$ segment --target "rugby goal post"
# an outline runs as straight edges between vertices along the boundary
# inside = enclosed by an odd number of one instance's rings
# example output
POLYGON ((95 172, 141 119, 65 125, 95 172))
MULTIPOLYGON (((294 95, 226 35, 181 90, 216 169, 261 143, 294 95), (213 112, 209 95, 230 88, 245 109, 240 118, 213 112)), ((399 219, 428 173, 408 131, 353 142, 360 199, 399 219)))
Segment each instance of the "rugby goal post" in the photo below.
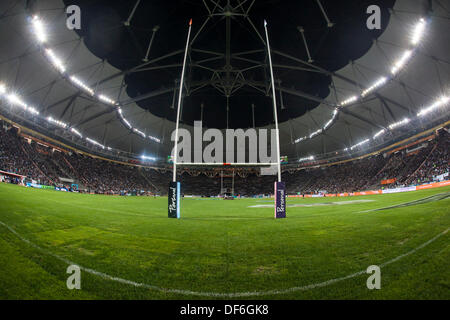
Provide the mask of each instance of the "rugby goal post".
POLYGON ((274 194, 275 206, 274 215, 275 219, 286 218, 286 189, 285 185, 281 180, 281 167, 280 144, 276 97, 273 68, 270 45, 267 26, 267 22, 264 20, 264 26, 266 38, 266 47, 268 54, 269 61, 272 92, 276 139, 277 163, 187 163, 178 163, 178 146, 179 128, 180 114, 182 99, 182 93, 184 85, 184 81, 187 57, 189 48, 192 25, 192 18, 189 23, 189 27, 183 62, 181 78, 178 98, 177 113, 174 145, 173 179, 169 186, 168 199, 168 214, 169 218, 181 219, 180 208, 181 184, 177 180, 177 165, 190 166, 241 166, 271 166, 276 165, 278 178, 274 185, 274 194))

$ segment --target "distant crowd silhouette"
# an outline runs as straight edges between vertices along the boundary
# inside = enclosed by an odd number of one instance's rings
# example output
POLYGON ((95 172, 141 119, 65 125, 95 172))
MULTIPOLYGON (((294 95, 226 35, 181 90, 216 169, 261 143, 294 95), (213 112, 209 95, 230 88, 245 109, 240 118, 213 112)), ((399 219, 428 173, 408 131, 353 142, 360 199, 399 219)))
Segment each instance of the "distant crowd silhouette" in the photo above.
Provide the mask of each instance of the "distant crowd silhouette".
MULTIPOLYGON (((168 168, 155 169, 121 164, 94 158, 73 152, 56 151, 33 141, 30 143, 18 134, 15 128, 7 130, 3 128, 0 132, 0 170, 27 176, 26 180, 49 186, 71 187, 65 180, 72 180, 78 185, 81 192, 108 194, 123 194, 131 192, 146 195, 154 194, 165 195, 173 172, 168 168)), ((393 187, 424 184, 432 181, 438 176, 449 172, 449 149, 450 143, 449 134, 443 130, 434 140, 425 143, 420 149, 409 153, 405 150, 386 156, 382 154, 364 159, 323 168, 316 168, 301 170, 291 170, 283 172, 282 178, 286 183, 288 194, 336 193, 351 192, 393 187), (381 181, 386 179, 395 179, 394 184, 382 185, 381 181)), ((184 195, 216 196, 221 192, 220 170, 210 168, 198 169, 181 169, 179 177, 184 195)), ((244 196, 268 195, 273 193, 273 183, 277 177, 260 175, 258 168, 236 169, 234 180, 234 194, 244 196)))

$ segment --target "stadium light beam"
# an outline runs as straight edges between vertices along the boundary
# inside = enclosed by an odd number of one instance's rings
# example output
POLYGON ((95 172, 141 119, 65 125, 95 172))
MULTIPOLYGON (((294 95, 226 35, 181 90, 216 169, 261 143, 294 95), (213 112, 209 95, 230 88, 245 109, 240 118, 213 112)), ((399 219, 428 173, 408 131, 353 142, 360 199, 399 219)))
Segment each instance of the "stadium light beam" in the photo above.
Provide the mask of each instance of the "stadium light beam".
POLYGON ((34 15, 32 19, 32 23, 35 35, 36 35, 37 40, 41 43, 45 43, 47 40, 47 35, 46 35, 44 26, 41 20, 38 16, 34 15))
POLYGON ((425 31, 426 23, 425 19, 423 18, 421 18, 419 22, 416 25, 413 31, 412 37, 411 41, 412 45, 418 45, 421 40, 423 37, 425 31))
POLYGON ((313 156, 309 156, 311 157, 307 157, 299 159, 299 162, 311 161, 315 160, 315 157, 313 156))
POLYGON ((124 118, 123 119, 124 123, 131 129, 132 127, 130 123, 124 118))
POLYGON ((76 77, 75 76, 71 76, 70 79, 75 85, 86 91, 91 95, 93 96, 94 94, 94 90, 86 85, 85 83, 76 77))
POLYGON ((412 51, 410 50, 406 50, 408 51, 405 51, 401 58, 395 63, 391 71, 393 75, 396 75, 406 64, 412 55, 412 51))
POLYGON ((21 100, 16 94, 10 93, 7 97, 8 100, 11 104, 22 107, 23 109, 27 109, 28 107, 28 105, 21 100))
POLYGON ((28 106, 27 111, 34 115, 38 115, 40 114, 39 111, 38 111, 33 107, 29 107, 28 106))
POLYGON ((75 128, 71 128, 71 132, 75 134, 81 138, 83 138, 82 134, 76 129, 75 128))
POLYGON ((365 139, 367 140, 362 141, 359 143, 351 147, 350 149, 353 150, 357 148, 370 142, 370 139, 365 139))
POLYGON ((56 69, 60 71, 61 73, 65 73, 66 69, 64 65, 60 59, 56 56, 52 50, 47 48, 45 51, 47 55, 56 69))
POLYGON ((47 121, 53 124, 63 128, 65 129, 69 126, 67 124, 61 121, 57 120, 50 116, 48 118, 47 116, 47 121))
POLYGON ((450 97, 446 96, 443 96, 429 107, 422 109, 417 115, 418 117, 422 117, 430 113, 443 106, 447 105, 450 101, 450 97))
POLYGON ((311 134, 310 134, 309 138, 311 139, 323 132, 323 131, 324 130, 320 129, 316 131, 311 134))
POLYGON ((399 127, 403 126, 407 124, 411 121, 409 118, 406 118, 401 121, 394 123, 389 126, 389 129, 392 130, 399 127))
POLYGON ((98 97, 100 100, 104 102, 112 105, 116 105, 116 102, 112 99, 106 96, 107 95, 100 94, 98 97))
MULTIPOLYGON (((31 23, 31 31, 48 59, 53 67, 57 69, 64 78, 69 81, 75 86, 90 94, 92 96, 96 98, 101 102, 115 106, 121 106, 117 102, 102 94, 97 95, 94 89, 90 87, 85 83, 74 75, 66 74, 66 67, 62 61, 54 51, 45 45, 47 41, 47 36, 43 20, 39 16, 35 15, 28 18, 31 23)), ((121 118, 129 129, 133 129, 133 126, 123 116, 120 108, 118 109, 121 118)), ((28 107, 28 111, 34 114, 39 114, 35 108, 28 107)), ((133 132, 144 137, 141 130, 133 131, 133 132)), ((160 143, 161 139, 154 137, 150 137, 154 141, 160 143)), ((0 85, 0 96, 7 92, 2 93, 2 88, 0 85)))
POLYGON ((355 102, 358 100, 358 96, 354 95, 356 96, 353 96, 345 100, 340 103, 340 106, 345 106, 355 102))
POLYGON ((152 136, 148 136, 149 139, 155 142, 160 143, 161 143, 161 140, 158 138, 152 136))
POLYGON ((155 161, 156 161, 156 158, 143 155, 141 157, 142 160, 155 161))
POLYGON ((375 134, 373 138, 374 140, 376 139, 382 135, 386 132, 386 129, 383 129, 381 130, 375 134))
POLYGON ((98 142, 90 138, 86 138, 87 141, 103 149, 105 149, 105 146, 98 142))
POLYGON ((300 138, 299 138, 296 140, 295 141, 296 144, 301 142, 307 139, 307 137, 305 136, 300 138))
POLYGON ((138 134, 144 138, 146 138, 146 135, 141 131, 135 128, 133 128, 133 131, 138 134))
POLYGON ((383 77, 378 80, 371 86, 363 91, 361 95, 362 97, 366 97, 369 94, 385 84, 388 80, 388 78, 387 77, 383 77))

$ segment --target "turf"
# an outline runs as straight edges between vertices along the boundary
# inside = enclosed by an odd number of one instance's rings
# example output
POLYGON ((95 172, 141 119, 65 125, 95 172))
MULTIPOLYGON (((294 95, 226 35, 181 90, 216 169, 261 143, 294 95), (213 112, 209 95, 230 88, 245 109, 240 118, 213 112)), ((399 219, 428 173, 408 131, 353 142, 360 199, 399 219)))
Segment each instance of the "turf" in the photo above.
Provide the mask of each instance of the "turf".
POLYGON ((450 299, 450 233, 442 234, 450 225, 450 198, 431 196, 450 192, 450 188, 446 188, 399 194, 349 198, 317 199, 288 199, 288 205, 315 204, 354 200, 372 200, 350 204, 288 208, 288 220, 273 220, 273 208, 250 208, 251 206, 268 204, 266 200, 253 199, 229 201, 192 199, 182 199, 182 220, 167 219, 167 198, 96 196, 31 189, 12 185, 0 184, 0 247, 0 299, 207 299, 211 296, 197 296, 124 284, 98 275, 82 271, 82 290, 67 290, 66 285, 66 269, 68 265, 63 259, 75 262, 81 266, 116 277, 161 288, 216 293, 263 292, 305 286, 347 276, 366 269, 371 265, 380 265, 419 247, 416 251, 382 268, 382 290, 368 290, 366 286, 367 274, 363 274, 321 287, 286 293, 244 297, 256 299, 450 299), (439 238, 424 247, 419 246, 440 234, 439 238), (414 202, 427 197, 431 201, 414 202), (381 212, 370 210, 384 208, 381 212))

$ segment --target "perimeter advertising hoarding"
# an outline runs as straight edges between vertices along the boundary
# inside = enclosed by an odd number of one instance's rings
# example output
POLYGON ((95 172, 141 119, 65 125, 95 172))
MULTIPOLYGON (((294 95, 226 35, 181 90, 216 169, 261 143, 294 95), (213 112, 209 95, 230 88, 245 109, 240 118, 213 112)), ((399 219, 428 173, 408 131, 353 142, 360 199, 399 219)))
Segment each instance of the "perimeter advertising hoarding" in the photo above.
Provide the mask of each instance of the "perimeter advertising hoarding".
POLYGON ((434 183, 415 186, 398 188, 392 189, 378 190, 366 191, 350 193, 341 193, 337 194, 317 195, 293 195, 287 196, 290 198, 310 198, 325 197, 323 196, 330 197, 335 197, 335 196, 339 197, 360 196, 387 194, 407 192, 437 188, 448 186, 450 186, 450 180, 443 181, 434 183))
POLYGON ((53 186, 39 185, 41 184, 27 182, 26 185, 26 187, 29 187, 41 189, 50 189, 55 190, 55 187, 53 186))
POLYGON ((405 192, 416 191, 416 186, 411 186, 413 187, 404 187, 392 189, 387 189, 382 191, 383 194, 385 194, 400 193, 405 192))
POLYGON ((445 181, 429 184, 418 186, 417 185, 416 190, 424 190, 428 189, 437 188, 441 187, 450 186, 450 180, 446 180, 448 181, 445 181))

